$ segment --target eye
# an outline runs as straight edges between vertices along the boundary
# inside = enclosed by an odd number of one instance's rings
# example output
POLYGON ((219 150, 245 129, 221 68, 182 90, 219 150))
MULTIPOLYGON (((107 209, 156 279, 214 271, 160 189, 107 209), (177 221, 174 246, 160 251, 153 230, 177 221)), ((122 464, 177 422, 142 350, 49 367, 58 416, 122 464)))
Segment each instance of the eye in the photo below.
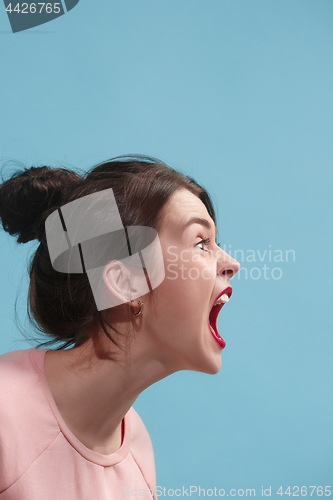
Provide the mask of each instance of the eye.
MULTIPOLYGON (((204 245, 208 246, 210 242, 210 239, 208 238, 204 239, 201 240, 201 241, 196 244, 196 246, 201 245, 204 247, 204 245)), ((204 248, 202 248, 203 251, 208 252, 210 251, 204 248)))

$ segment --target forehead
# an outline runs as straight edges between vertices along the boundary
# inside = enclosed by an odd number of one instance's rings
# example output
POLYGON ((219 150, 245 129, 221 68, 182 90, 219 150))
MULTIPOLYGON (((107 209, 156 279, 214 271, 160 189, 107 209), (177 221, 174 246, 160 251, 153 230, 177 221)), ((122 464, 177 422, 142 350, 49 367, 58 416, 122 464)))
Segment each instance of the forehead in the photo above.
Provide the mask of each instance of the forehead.
POLYGON ((185 189, 178 189, 169 199, 164 208, 162 218, 162 229, 170 230, 179 232, 183 232, 184 226, 192 217, 203 218, 207 220, 210 223, 213 230, 215 229, 215 224, 202 201, 197 196, 185 189))

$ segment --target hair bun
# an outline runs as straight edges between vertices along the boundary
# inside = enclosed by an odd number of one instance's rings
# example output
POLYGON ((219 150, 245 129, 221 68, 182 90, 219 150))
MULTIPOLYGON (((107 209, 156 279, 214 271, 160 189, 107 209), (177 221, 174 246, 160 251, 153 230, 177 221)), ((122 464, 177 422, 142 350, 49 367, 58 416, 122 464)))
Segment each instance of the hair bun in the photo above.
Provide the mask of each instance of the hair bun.
POLYGON ((17 172, 0 186, 0 216, 2 223, 3 229, 12 235, 18 236, 17 243, 25 243, 34 239, 41 240, 45 232, 45 215, 53 208, 55 209, 61 206, 64 199, 81 183, 82 179, 79 175, 66 169, 45 167, 34 167, 17 172))

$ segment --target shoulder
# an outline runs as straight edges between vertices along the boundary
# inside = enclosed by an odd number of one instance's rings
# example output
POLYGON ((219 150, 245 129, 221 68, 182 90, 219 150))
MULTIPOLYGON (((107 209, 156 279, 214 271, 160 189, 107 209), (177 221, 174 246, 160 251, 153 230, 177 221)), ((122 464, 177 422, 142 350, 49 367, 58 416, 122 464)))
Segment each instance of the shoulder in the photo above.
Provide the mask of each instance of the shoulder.
POLYGON ((32 401, 32 396, 31 392, 38 384, 38 375, 34 367, 30 357, 30 350, 19 350, 0 355, 0 415, 3 416, 11 414, 11 418, 19 417, 24 409, 27 409, 27 403, 32 401))
POLYGON ((131 407, 128 413, 128 416, 130 420, 131 434, 130 452, 140 469, 150 488, 155 490, 156 484, 156 478, 154 454, 151 440, 148 432, 142 420, 137 412, 131 407))
POLYGON ((31 371, 29 355, 29 350, 22 350, 20 351, 15 351, 0 355, 0 415, 3 416, 8 413, 19 409, 22 405, 22 398, 26 397, 24 389, 25 382, 29 380, 29 371, 31 371))
POLYGON ((14 373, 25 365, 28 359, 29 354, 29 350, 17 350, 0 355, 0 379, 4 377, 8 373, 14 373))
POLYGON ((56 425, 52 419, 52 414, 44 395, 37 372, 30 356, 30 349, 26 350, 15 351, 0 355, 0 492, 10 486, 46 448, 57 434, 56 425))

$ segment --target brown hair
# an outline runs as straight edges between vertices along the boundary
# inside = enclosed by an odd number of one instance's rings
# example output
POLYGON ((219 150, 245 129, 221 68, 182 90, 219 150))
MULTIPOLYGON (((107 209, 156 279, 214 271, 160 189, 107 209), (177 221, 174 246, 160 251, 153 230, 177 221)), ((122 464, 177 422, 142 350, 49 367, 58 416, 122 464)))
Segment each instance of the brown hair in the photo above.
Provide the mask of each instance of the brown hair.
POLYGON ((49 214, 66 203, 90 194, 112 188, 122 220, 123 226, 149 226, 159 230, 161 223, 161 210, 174 192, 180 188, 185 188, 200 198, 206 207, 209 214, 215 222, 215 215, 211 200, 207 192, 191 178, 169 167, 164 163, 154 158, 143 156, 122 156, 103 162, 84 175, 80 175, 67 169, 43 167, 34 167, 17 172, 0 186, 0 216, 4 230, 16 236, 19 243, 25 243, 37 238, 40 243, 29 267, 30 281, 28 300, 28 312, 29 318, 40 332, 48 335, 51 340, 38 344, 38 347, 62 343, 56 350, 64 349, 72 345, 80 345, 100 327, 114 344, 118 345, 110 330, 118 333, 108 320, 107 310, 98 312, 86 274, 66 274, 55 271, 51 265, 45 234, 45 221, 49 214))

